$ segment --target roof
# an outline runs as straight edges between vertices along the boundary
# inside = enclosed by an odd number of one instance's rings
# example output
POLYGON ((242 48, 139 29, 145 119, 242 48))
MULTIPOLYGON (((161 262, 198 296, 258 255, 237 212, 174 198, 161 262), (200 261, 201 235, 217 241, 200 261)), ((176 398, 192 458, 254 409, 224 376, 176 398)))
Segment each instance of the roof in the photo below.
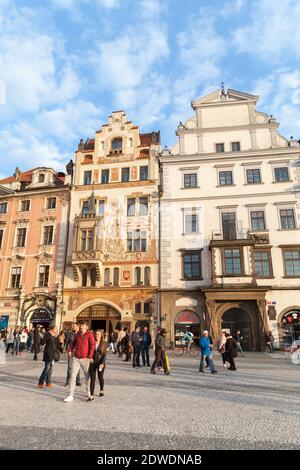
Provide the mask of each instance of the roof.
POLYGON ((152 144, 159 144, 160 142, 160 131, 156 132, 155 131, 150 133, 140 134, 141 147, 142 146, 149 146, 152 144))
MULTIPOLYGON (((45 167, 37 167, 30 170, 24 171, 26 172, 21 172, 20 177, 20 181, 23 187, 26 186, 32 182, 32 174, 35 170, 43 168, 46 169, 45 167)), ((9 184, 15 182, 16 182, 16 177, 13 175, 6 178, 0 180, 0 185, 9 184)), ((63 183, 64 183, 65 179, 65 174, 61 172, 56 172, 55 174, 57 179, 63 183)))

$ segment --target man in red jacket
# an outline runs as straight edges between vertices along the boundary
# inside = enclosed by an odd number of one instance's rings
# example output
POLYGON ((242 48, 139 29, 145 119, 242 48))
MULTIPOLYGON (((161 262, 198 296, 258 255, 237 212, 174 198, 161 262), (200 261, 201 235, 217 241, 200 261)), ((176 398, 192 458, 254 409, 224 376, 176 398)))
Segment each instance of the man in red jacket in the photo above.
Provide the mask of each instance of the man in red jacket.
POLYGON ((74 394, 76 385, 76 378, 79 370, 82 369, 84 373, 86 382, 86 388, 88 393, 88 397, 90 397, 90 374, 89 372, 90 364, 93 360, 93 358, 95 347, 95 340, 92 332, 88 331, 86 322, 82 320, 79 324, 79 332, 75 335, 73 340, 68 349, 68 353, 71 358, 72 356, 72 367, 70 383, 70 393, 68 397, 64 399, 64 402, 68 403, 73 401, 74 394))

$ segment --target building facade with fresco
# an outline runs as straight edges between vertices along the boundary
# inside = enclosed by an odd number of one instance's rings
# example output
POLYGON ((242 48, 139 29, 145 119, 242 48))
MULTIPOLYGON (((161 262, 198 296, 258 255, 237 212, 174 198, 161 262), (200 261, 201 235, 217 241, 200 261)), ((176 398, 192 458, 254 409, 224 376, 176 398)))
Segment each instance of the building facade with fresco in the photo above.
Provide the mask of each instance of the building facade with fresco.
POLYGON ((141 324, 152 324, 156 315, 158 267, 157 213, 158 201, 158 155, 160 143, 160 132, 141 133, 138 126, 127 120, 126 114, 122 111, 112 113, 107 124, 102 126, 93 139, 81 140, 75 153, 72 190, 67 264, 64 285, 64 324, 66 328, 74 320, 86 319, 92 329, 99 328, 109 332, 114 329, 118 321, 132 329, 138 320, 141 324))
POLYGON ((17 168, 13 176, 0 180, 0 314, 2 327, 13 327, 17 325, 42 324, 46 326, 54 322, 59 326, 63 309, 62 298, 62 287, 65 262, 69 209, 70 185, 64 173, 58 173, 50 168, 40 167, 23 173, 17 168))
POLYGON ((300 144, 292 138, 288 140, 279 133, 276 119, 256 109, 259 97, 238 91, 221 89, 192 102, 193 116, 177 128, 178 143, 170 150, 164 149, 160 158, 163 174, 163 192, 161 200, 161 283, 160 289, 162 325, 167 328, 169 343, 178 343, 187 326, 198 336, 201 329, 208 328, 216 339, 222 327, 234 334, 240 330, 244 339, 244 349, 260 350, 265 348, 265 332, 271 330, 277 341, 284 340, 285 331, 292 327, 300 333, 300 144))

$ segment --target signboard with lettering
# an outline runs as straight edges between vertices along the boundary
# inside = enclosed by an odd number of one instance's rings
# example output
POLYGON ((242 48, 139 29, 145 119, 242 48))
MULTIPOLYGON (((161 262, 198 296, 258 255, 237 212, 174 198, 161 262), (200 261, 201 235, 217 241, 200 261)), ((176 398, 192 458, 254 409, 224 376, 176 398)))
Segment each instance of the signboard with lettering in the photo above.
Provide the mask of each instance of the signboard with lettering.
POLYGON ((9 315, 1 315, 0 318, 0 329, 5 329, 5 331, 8 327, 9 317, 9 315))
POLYGON ((199 318, 198 317, 194 312, 190 311, 181 311, 177 316, 175 322, 177 324, 199 324, 200 322, 199 318))

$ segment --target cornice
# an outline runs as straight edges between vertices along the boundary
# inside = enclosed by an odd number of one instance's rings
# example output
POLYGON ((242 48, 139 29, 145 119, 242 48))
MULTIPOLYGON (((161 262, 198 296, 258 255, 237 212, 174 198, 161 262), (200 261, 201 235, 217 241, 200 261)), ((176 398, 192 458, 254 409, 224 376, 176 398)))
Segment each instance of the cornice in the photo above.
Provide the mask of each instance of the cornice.
POLYGON ((277 123, 272 123, 266 122, 268 123, 260 123, 239 125, 229 126, 221 126, 205 128, 194 128, 190 129, 186 128, 181 128, 176 131, 176 135, 196 134, 211 133, 219 132, 238 131, 247 130, 251 131, 261 129, 277 129, 280 125, 277 123))

